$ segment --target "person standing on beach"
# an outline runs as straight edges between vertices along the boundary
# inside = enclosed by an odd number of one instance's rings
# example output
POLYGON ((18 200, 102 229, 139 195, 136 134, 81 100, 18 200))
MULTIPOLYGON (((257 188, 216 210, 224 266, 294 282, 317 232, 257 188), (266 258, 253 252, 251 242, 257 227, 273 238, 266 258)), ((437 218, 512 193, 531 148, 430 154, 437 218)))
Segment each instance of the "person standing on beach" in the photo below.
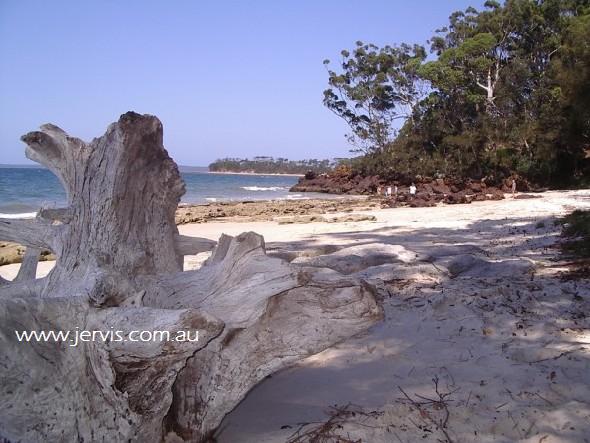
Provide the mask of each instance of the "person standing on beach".
POLYGON ((412 183, 409 188, 409 192, 411 196, 415 196, 416 194, 417 189, 414 183, 412 183))
POLYGON ((392 193, 392 188, 391 186, 387 186, 386 191, 386 195, 387 197, 391 197, 392 193))
POLYGON ((516 180, 514 179, 513 178, 511 186, 512 191, 512 195, 513 199, 515 197, 516 189, 516 180))

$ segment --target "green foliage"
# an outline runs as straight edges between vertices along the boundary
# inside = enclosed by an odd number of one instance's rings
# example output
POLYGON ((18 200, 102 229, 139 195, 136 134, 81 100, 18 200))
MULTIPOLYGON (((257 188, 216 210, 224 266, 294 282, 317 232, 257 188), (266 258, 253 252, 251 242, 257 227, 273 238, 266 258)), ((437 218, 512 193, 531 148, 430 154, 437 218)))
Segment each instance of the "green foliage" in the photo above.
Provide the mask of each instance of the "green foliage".
POLYGON ((271 157, 255 157, 252 159, 247 159, 231 158, 219 159, 209 165, 209 170, 213 172, 231 172, 264 173, 272 174, 276 173, 289 174, 305 174, 311 171, 315 173, 326 173, 331 171, 340 163, 340 159, 328 160, 318 160, 314 159, 295 161, 284 158, 275 159, 271 157))
POLYGON ((342 72, 338 73, 330 69, 330 60, 323 61, 328 70, 330 88, 324 91, 324 104, 337 115, 344 119, 349 125, 352 131, 349 139, 357 149, 368 152, 382 149, 395 138, 394 122, 399 119, 410 117, 413 105, 421 98, 420 80, 418 70, 426 56, 425 48, 417 45, 386 46, 380 49, 371 44, 365 44, 359 41, 355 49, 351 52, 343 50, 340 65, 342 72))
POLYGON ((353 169, 361 174, 398 175, 452 175, 499 178, 515 172, 538 184, 558 186, 590 184, 590 28, 590 0, 508 0, 503 4, 488 0, 481 12, 472 8, 452 13, 446 26, 438 30, 429 42, 433 58, 427 62, 424 48, 418 45, 387 46, 383 48, 359 42, 354 50, 342 52, 341 72, 328 69, 330 89, 324 92, 324 104, 348 123, 352 131, 351 141, 366 154, 353 161, 353 169), (400 130, 394 122, 399 119, 405 120, 400 130))

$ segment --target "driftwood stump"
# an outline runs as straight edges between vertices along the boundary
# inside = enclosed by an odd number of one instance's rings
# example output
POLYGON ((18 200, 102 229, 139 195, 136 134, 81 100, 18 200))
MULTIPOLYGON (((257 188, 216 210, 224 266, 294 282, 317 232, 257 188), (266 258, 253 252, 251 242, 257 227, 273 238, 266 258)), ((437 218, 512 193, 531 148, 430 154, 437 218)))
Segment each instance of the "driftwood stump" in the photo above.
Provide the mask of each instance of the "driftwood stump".
POLYGON ((205 441, 251 388, 269 374, 363 330, 382 318, 370 285, 327 269, 299 267, 266 255, 263 238, 252 232, 234 237, 222 236, 219 242, 179 236, 173 216, 185 188, 176 165, 162 145, 162 125, 156 117, 129 112, 109 127, 104 135, 88 143, 72 137, 52 124, 23 136, 27 156, 54 171, 65 188, 68 200, 67 208, 41 210, 35 220, 0 220, 0 239, 17 242, 28 247, 19 275, 14 281, 0 280, 0 437, 10 441, 105 441, 205 441), (75 346, 73 340, 19 341, 16 332, 35 330, 80 333, 75 346), (173 340, 130 341, 134 331, 166 331, 174 338, 181 331, 198 332, 198 340, 173 340), (57 264, 46 278, 34 279, 40 249, 50 249, 57 257, 57 264), (182 272, 183 255, 215 249, 209 261, 199 270, 182 272), (108 339, 81 340, 82 331, 118 332, 108 339))

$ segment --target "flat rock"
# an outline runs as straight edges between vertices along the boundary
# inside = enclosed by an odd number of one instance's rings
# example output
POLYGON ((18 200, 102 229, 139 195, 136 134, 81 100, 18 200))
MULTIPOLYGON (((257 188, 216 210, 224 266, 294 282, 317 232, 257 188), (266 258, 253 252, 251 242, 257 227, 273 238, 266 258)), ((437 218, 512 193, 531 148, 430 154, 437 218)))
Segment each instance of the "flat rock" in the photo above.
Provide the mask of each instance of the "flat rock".
POLYGON ((534 262, 530 260, 521 258, 515 259, 510 259, 498 261, 490 260, 475 255, 467 254, 446 258, 436 263, 447 267, 452 279, 459 276, 466 277, 479 277, 479 278, 508 276, 528 274, 535 266, 534 262))
POLYGON ((389 263, 411 263, 417 261, 417 254, 407 249, 400 245, 388 245, 376 243, 369 243, 371 244, 360 245, 344 248, 334 253, 330 254, 313 257, 298 257, 291 263, 317 267, 326 267, 335 270, 344 274, 351 274, 373 266, 377 266, 389 263))

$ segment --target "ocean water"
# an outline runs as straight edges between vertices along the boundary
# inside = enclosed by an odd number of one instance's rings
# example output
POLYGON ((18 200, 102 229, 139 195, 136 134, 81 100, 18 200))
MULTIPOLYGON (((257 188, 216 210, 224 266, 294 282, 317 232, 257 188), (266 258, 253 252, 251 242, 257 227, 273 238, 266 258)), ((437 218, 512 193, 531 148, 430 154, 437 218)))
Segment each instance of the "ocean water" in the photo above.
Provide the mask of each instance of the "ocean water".
MULTIPOLYGON (((327 194, 317 194, 309 193, 301 194, 289 192, 290 187, 296 183, 299 178, 292 176, 225 174, 212 174, 205 172, 180 172, 186 184, 186 192, 181 201, 183 203, 200 203, 228 201, 289 199, 327 198, 327 194)), ((32 217, 40 207, 60 207, 66 205, 66 195, 57 177, 50 171, 44 168, 26 167, 0 167, 0 217, 32 217)))

